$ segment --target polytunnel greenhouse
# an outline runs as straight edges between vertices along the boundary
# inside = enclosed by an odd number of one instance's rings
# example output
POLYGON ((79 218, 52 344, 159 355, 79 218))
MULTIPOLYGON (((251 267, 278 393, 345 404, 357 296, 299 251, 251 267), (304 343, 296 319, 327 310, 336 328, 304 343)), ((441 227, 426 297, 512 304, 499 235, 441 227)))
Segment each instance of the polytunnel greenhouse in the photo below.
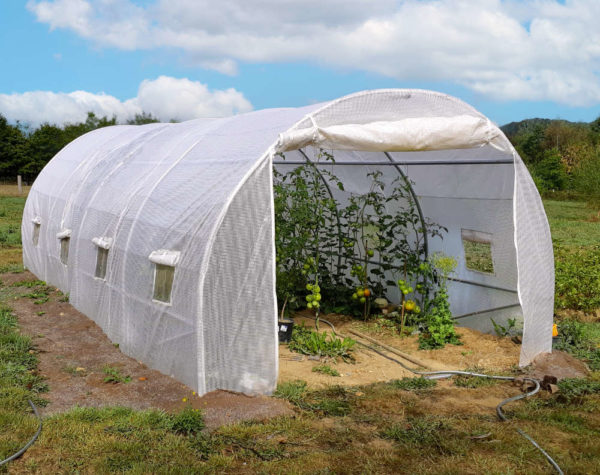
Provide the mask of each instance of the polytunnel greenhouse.
MULTIPOLYGON (((297 108, 263 110, 231 117, 139 126, 115 126, 95 130, 72 142, 47 164, 35 182, 27 199, 22 226, 24 265, 35 275, 69 294, 72 305, 97 323, 122 351, 204 393, 217 389, 268 394, 274 390, 278 373, 278 345, 273 171, 281 175, 308 164, 319 172, 333 203, 346 203, 353 194, 364 193, 371 184, 367 177, 375 171, 384 183, 401 180, 409 191, 424 231, 430 222, 446 229, 442 239, 423 232, 425 255, 440 252, 456 258, 457 268, 448 281, 451 310, 458 324, 490 332, 492 319, 500 323, 516 317, 524 323, 520 365, 526 365, 539 353, 551 351, 554 281, 553 257, 549 227, 539 194, 523 162, 499 128, 465 102, 443 94, 419 90, 377 90, 358 93, 326 103, 297 108), (485 268, 474 267, 467 256, 472 245, 488 256, 485 268), (334 175, 344 186, 333 186, 329 177, 334 175)), ((397 287, 386 294, 393 300, 397 287)))

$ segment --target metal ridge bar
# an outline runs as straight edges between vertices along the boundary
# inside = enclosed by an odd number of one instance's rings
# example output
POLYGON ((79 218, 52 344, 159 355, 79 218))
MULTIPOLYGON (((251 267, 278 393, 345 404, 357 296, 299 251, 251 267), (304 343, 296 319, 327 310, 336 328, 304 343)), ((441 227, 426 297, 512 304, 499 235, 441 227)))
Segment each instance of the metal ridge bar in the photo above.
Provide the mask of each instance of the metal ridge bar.
MULTIPOLYGON (((402 161, 394 161, 388 162, 384 161, 362 162, 337 161, 331 162, 313 162, 314 165, 323 166, 400 166, 414 166, 437 165, 458 165, 489 164, 493 165, 500 164, 514 164, 514 159, 498 159, 496 160, 458 160, 454 161, 440 160, 424 160, 402 161)), ((274 160, 273 165, 302 165, 307 163, 303 161, 293 160, 274 160)))

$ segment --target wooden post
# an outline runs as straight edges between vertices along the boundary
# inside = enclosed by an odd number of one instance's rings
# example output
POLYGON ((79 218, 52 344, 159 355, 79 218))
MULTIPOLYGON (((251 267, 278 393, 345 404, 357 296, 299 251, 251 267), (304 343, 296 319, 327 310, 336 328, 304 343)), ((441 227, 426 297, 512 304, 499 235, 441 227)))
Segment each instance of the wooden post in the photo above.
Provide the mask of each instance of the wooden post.
POLYGON ((21 175, 18 175, 17 178, 18 193, 21 194, 22 194, 22 179, 21 175))

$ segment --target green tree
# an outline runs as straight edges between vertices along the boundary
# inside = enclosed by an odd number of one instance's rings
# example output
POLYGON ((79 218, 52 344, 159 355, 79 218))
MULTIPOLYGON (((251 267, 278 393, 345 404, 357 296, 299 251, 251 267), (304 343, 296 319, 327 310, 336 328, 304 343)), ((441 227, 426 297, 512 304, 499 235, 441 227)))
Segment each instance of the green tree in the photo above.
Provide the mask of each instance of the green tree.
POLYGON ((127 121, 128 126, 129 125, 140 125, 152 123, 157 123, 161 121, 150 113, 143 112, 140 114, 136 114, 134 118, 127 121))
POLYGON ((26 160, 24 153, 26 138, 19 126, 10 125, 5 117, 0 114, 0 176, 5 177, 13 177, 17 175, 26 160))

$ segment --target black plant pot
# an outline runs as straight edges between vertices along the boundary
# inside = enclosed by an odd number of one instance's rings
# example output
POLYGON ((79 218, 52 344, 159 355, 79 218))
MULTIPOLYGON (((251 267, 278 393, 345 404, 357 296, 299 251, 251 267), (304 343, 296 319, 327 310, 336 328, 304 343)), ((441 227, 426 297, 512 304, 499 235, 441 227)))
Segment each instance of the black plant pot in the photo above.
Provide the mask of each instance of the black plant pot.
POLYGON ((278 335, 280 343, 286 343, 290 341, 294 324, 294 321, 290 319, 278 320, 278 335))

